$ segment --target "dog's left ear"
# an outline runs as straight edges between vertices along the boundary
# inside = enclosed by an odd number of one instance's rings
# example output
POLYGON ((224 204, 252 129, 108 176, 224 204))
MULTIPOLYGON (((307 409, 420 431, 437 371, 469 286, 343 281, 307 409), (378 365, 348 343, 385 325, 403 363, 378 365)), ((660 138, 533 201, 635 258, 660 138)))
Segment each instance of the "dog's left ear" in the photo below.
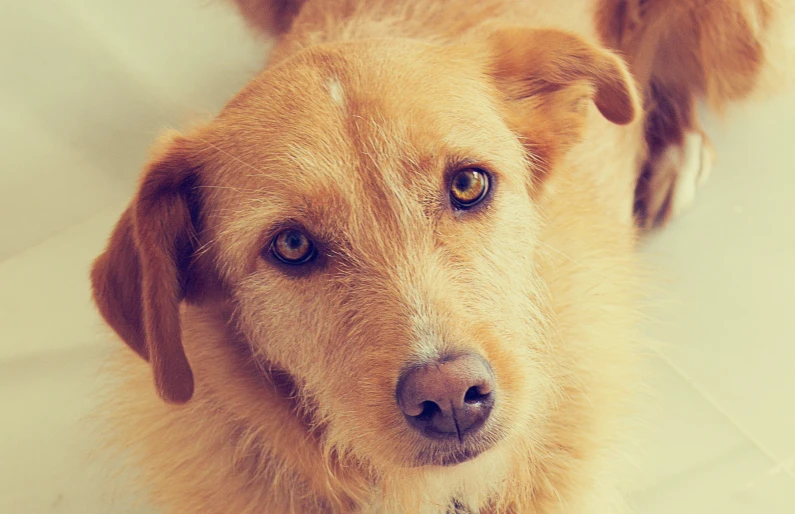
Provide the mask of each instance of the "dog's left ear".
POLYGON ((527 143, 528 150, 548 166, 560 155, 581 139, 587 117, 587 103, 592 99, 601 114, 609 121, 621 125, 631 123, 641 110, 635 83, 622 60, 612 53, 575 35, 556 29, 502 28, 490 34, 488 41, 489 72, 499 90, 503 93, 507 118, 510 125, 527 143))
POLYGON ((151 364, 158 392, 165 401, 179 404, 187 402, 194 394, 194 378, 183 347, 180 320, 180 306, 183 301, 200 300, 203 288, 202 262, 197 256, 199 241, 200 200, 198 196, 200 167, 195 161, 189 139, 173 134, 161 140, 162 146, 145 170, 136 197, 117 223, 106 249, 94 262, 91 274, 94 299, 103 317, 127 345, 151 364))

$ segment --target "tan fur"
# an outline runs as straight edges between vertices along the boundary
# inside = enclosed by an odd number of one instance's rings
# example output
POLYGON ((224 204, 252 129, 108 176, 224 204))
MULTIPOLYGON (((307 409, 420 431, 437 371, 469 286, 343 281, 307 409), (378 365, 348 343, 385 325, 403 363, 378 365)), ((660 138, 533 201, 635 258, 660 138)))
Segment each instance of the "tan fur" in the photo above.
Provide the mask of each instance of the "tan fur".
MULTIPOLYGON (((474 513, 623 513, 621 455, 627 445, 627 418, 638 383, 637 301, 640 289, 632 211, 638 169, 646 156, 645 125, 634 81, 621 59, 600 45, 590 2, 308 0, 295 18, 264 19, 291 3, 239 1, 253 26, 284 29, 269 67, 234 98, 214 121, 184 134, 168 134, 143 174, 141 187, 92 273, 96 301, 105 319, 134 352, 120 348, 104 412, 117 445, 140 472, 140 484, 154 505, 173 513, 444 513, 458 509, 474 513), (444 451, 410 429, 396 405, 394 387, 404 366, 465 349, 488 359, 496 377, 497 399, 479 456, 454 466, 417 466, 418 455, 444 451), (446 199, 450 172, 476 164, 497 178, 490 200, 473 211, 455 212, 446 199), (299 226, 319 242, 320 257, 308 267, 287 269, 268 255, 269 240, 285 226, 299 226)), ((727 97, 746 91, 707 85, 727 97)))

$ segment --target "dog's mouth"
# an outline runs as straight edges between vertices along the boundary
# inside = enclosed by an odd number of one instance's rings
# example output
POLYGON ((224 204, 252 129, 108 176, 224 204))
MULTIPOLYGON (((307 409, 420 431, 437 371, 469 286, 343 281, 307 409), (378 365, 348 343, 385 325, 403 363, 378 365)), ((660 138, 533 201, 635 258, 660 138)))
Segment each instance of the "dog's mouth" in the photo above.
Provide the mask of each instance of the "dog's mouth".
POLYGON ((446 467, 453 466, 472 460, 479 456, 483 453, 495 447, 502 439, 502 435, 496 432, 491 432, 471 438, 461 443, 457 441, 438 444, 433 444, 419 451, 413 461, 413 467, 434 466, 442 466, 446 467))

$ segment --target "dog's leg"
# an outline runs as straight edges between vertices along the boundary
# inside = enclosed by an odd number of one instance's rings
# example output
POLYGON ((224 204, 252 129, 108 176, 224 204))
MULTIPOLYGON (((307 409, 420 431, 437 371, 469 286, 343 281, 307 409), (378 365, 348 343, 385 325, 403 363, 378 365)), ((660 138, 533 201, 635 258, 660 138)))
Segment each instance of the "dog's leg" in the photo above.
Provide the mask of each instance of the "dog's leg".
POLYGON ((698 188, 704 184, 709 176, 716 157, 711 141, 701 126, 695 113, 695 108, 689 95, 678 97, 671 93, 662 93, 652 84, 650 94, 652 98, 647 112, 646 127, 647 156, 636 185, 635 196, 635 215, 637 224, 646 229, 661 225, 679 214, 693 203, 698 188))
POLYGON ((715 152, 697 117, 696 104, 700 99, 715 110, 752 92, 765 57, 763 36, 772 14, 774 0, 600 0, 597 23, 604 41, 625 56, 644 93, 646 114, 646 160, 639 173, 635 201, 635 216, 640 227, 649 228, 663 224, 692 204, 697 189, 706 179, 715 160, 715 152))

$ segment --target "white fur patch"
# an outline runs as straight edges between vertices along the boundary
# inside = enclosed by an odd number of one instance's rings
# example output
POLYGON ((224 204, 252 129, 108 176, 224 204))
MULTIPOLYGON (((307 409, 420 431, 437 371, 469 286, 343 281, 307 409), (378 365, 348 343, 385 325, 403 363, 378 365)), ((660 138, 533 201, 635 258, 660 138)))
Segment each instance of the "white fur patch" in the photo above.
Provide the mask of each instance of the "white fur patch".
POLYGON ((341 83, 337 77, 331 77, 326 81, 326 85, 331 99, 334 104, 340 107, 344 107, 345 103, 345 96, 344 89, 341 83))
POLYGON ((692 204, 695 197, 697 188, 704 184, 710 173, 713 163, 713 156, 711 150, 707 146, 701 133, 694 131, 686 133, 681 147, 672 146, 668 148, 664 157, 678 163, 679 173, 673 194, 672 213, 675 217, 692 204))

